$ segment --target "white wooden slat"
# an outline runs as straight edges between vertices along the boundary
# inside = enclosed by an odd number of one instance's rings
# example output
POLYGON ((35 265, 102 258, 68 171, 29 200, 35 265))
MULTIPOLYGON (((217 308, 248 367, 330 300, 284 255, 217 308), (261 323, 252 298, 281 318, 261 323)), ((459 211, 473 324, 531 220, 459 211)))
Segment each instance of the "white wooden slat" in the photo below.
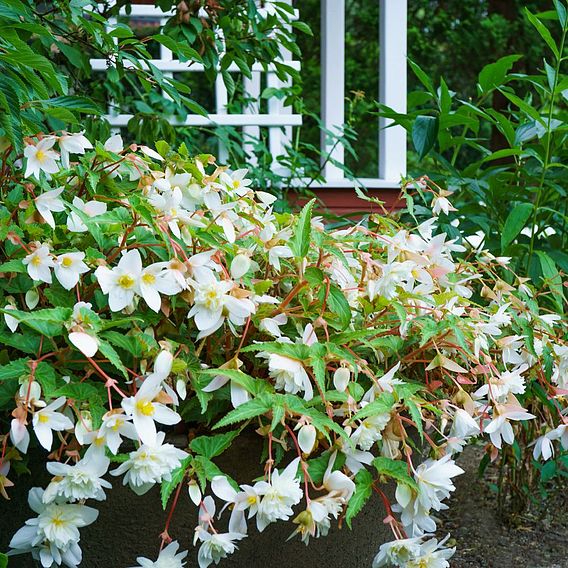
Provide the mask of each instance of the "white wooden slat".
MULTIPOLYGON (((321 0, 321 116, 324 128, 333 132, 337 132, 344 126, 345 81, 345 0, 321 0)), ((333 145, 322 131, 321 140, 321 147, 325 156, 330 155, 333 159, 342 164, 344 160, 344 149, 341 144, 333 145)), ((329 180, 336 180, 343 179, 344 174, 341 168, 327 161, 324 165, 323 172, 324 177, 329 180)))
MULTIPOLYGON (((155 59, 151 59, 150 63, 162 71, 167 72, 204 72, 204 67, 201 63, 184 62, 176 59, 169 60, 155 59)), ((90 60, 91 67, 95 71, 106 71, 109 66, 109 61, 105 59, 99 59, 95 58, 90 60)), ((291 60, 282 61, 283 64, 287 65, 296 70, 300 70, 301 67, 300 62, 291 60)), ((251 68, 253 72, 260 72, 264 71, 263 65, 258 63, 254 63, 251 68)), ((239 67, 233 63, 228 68, 228 72, 239 72, 239 67)), ((123 61, 124 68, 132 68, 136 66, 130 61, 123 61)), ((143 62, 140 62, 140 67, 146 69, 147 65, 143 62)), ((274 66, 269 64, 268 71, 274 71, 274 66)))
MULTIPOLYGON (((123 16, 136 17, 149 18, 170 17, 175 15, 175 11, 166 11, 164 12, 160 9, 152 5, 132 4, 130 14, 128 14, 126 8, 122 7, 120 10, 120 15, 123 16)), ((293 15, 290 15, 290 19, 295 20, 299 18, 298 10, 295 10, 293 15)), ((266 17, 267 10, 260 7, 259 12, 262 17, 266 17)), ((206 17, 205 11, 202 16, 206 17)))
MULTIPOLYGON (((275 167, 278 167, 276 163, 276 158, 284 154, 286 139, 286 134, 282 130, 281 125, 274 125, 269 131, 269 149, 270 153, 273 158, 275 167)), ((280 116, 288 116, 284 112, 282 101, 276 97, 270 97, 267 102, 269 115, 280 116)), ((283 85, 282 81, 273 73, 267 73, 267 87, 269 88, 280 89, 283 85)))
MULTIPOLYGON (((251 78, 243 77, 243 87, 244 91, 251 99, 242 111, 247 115, 259 115, 260 111, 261 79, 261 74, 253 72, 251 78)), ((260 127, 255 125, 253 126, 243 126, 244 143, 243 144, 245 153, 249 156, 249 160, 252 165, 256 165, 257 161, 253 153, 254 143, 260 139, 260 127)))
MULTIPOLYGON (((227 89, 223 81, 223 77, 219 74, 215 80, 215 102, 217 115, 222 116, 227 115, 228 95, 227 89)), ((218 142, 218 158, 219 162, 225 164, 228 160, 228 152, 225 144, 220 139, 218 142)))
MULTIPOLYGON (((380 0, 380 21, 379 30, 380 52, 379 87, 379 101, 392 108, 399 113, 406 113, 407 80, 407 62, 406 58, 407 44, 407 0, 380 0)), ((382 118, 379 121, 379 178, 396 181, 406 174, 406 130, 400 126, 385 128, 393 121, 382 118)))
MULTIPOLYGON (((188 115, 185 120, 180 120, 176 118, 172 117, 171 124, 175 126, 212 126, 217 125, 224 126, 258 126, 263 127, 286 126, 300 126, 302 123, 302 116, 297 114, 287 115, 280 115, 260 114, 256 115, 238 114, 209 114, 208 116, 194 115, 188 115)), ((132 117, 132 114, 119 114, 117 115, 108 115, 105 117, 113 126, 125 126, 132 117)))

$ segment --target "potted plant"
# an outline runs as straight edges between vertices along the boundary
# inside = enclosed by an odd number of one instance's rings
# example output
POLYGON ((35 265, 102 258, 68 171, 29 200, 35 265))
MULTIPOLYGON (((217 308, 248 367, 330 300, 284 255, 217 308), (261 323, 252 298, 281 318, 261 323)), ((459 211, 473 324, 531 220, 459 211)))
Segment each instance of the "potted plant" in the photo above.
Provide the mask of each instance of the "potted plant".
MULTIPOLYGON (((457 258, 469 245, 436 232, 436 216, 416 227, 403 227, 392 218, 372 215, 363 223, 328 231, 308 202, 298 215, 273 211, 274 196, 254 190, 244 170, 230 171, 209 155, 190 156, 183 144, 177 151, 160 141, 154 149, 134 144, 125 147, 119 135, 94 143, 82 135, 59 132, 26 139, 21 161, 5 153, 0 216, 3 237, 0 292, 3 298, 0 363, 2 424, 1 491, 9 495, 29 448, 38 448, 46 462, 48 482, 29 491, 30 520, 11 538, 9 555, 29 553, 44 567, 81 565, 80 530, 96 522, 98 501, 113 498, 112 486, 123 484, 138 496, 159 485, 165 520, 158 560, 140 559, 139 566, 185 566, 189 537, 177 533, 171 521, 179 502, 192 503, 197 516, 194 534, 198 565, 205 568, 234 553, 247 536, 288 521, 290 534, 305 542, 327 534, 333 524, 349 525, 372 497, 393 537, 377 537, 374 566, 447 566, 454 549, 435 539, 436 514, 454 489, 453 479, 464 471, 454 461, 465 445, 483 435, 489 460, 515 442, 515 436, 537 441, 538 457, 549 458, 553 444, 568 444, 561 408, 568 378, 564 323, 527 281, 507 271, 506 260, 482 251, 457 258), (259 442, 256 460, 264 464, 253 478, 241 477, 238 453, 230 476, 218 458, 237 440, 252 437, 259 442), (394 498, 385 487, 396 484, 394 498)), ((450 208, 449 195, 418 179, 420 190, 435 193, 431 208, 437 214, 450 208)))

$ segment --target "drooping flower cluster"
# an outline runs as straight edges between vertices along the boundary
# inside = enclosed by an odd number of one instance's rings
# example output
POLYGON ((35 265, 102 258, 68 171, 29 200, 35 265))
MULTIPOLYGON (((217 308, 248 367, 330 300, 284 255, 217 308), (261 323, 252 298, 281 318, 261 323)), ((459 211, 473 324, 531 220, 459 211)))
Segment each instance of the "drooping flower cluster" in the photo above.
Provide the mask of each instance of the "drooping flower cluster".
MULTIPOLYGON (((305 542, 326 535, 335 519, 345 518, 348 525, 368 499, 385 508, 385 521, 396 539, 381 546, 374 566, 447 567, 453 551, 434 538, 437 512, 443 510, 461 472, 460 453, 471 440, 484 439, 490 459, 520 439, 536 459, 548 460, 568 447, 565 405, 568 381, 567 327, 548 296, 507 270, 506 261, 481 250, 477 259, 459 260, 471 254, 465 243, 437 230, 437 216, 452 209, 449 192, 437 192, 432 219, 412 228, 375 215, 343 228, 329 230, 308 203, 298 215, 275 211, 275 197, 254 189, 243 170, 231 172, 207 155, 190 158, 185 148, 126 146, 118 135, 94 145, 81 134, 61 133, 26 140, 22 172, 12 171, 0 209, 0 224, 5 231, 0 286, 5 326, 0 333, 10 361, 0 367, 5 383, 5 451, 0 459, 0 493, 10 492, 10 461, 36 443, 51 454, 47 468, 53 479, 44 490, 33 488, 29 506, 38 514, 11 539, 12 554, 30 552, 46 567, 80 565, 79 529, 96 520, 96 511, 86 504, 110 497, 109 472, 139 495, 160 484, 163 502, 174 508, 180 499, 191 498, 200 516, 194 535, 199 568, 207 567, 234 553, 253 525, 260 532, 273 522, 290 522, 290 532, 305 542), (236 483, 214 461, 240 435, 253 431, 263 439, 266 462, 255 481, 236 483), (396 503, 391 504, 379 485, 396 482, 396 503), (190 437, 181 416, 209 434, 190 437), (220 530, 217 519, 227 509, 228 529, 220 530), (218 516, 215 498, 224 503, 218 516)), ((167 520, 159 559, 137 558, 139 566, 184 567, 186 554, 176 542, 166 545, 174 529, 167 520)))

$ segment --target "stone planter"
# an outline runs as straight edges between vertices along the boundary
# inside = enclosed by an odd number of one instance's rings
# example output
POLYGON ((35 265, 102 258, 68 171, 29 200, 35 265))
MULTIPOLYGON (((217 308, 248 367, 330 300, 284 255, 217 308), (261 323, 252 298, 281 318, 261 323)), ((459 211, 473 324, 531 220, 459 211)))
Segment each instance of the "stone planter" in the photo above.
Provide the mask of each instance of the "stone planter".
MULTIPOLYGON (((220 563, 235 568, 315 568, 321 566, 325 568, 370 568, 374 556, 382 543, 393 538, 388 527, 382 521, 385 515, 380 499, 374 497, 354 521, 352 531, 345 524, 341 530, 333 521, 329 536, 311 540, 308 547, 296 537, 286 542, 296 525, 291 522, 278 522, 270 526, 262 533, 258 533, 254 522, 249 523, 249 537, 239 543, 239 551, 220 563)), ((83 552, 82 568, 128 568, 135 565, 137 555, 155 559, 159 546, 159 535, 163 530, 167 512, 162 509, 158 487, 141 497, 121 485, 122 479, 109 476, 114 488, 107 492, 107 501, 99 503, 92 501, 88 504, 100 510, 97 522, 81 530, 81 545, 83 552)), ((50 481, 38 453, 33 455, 32 476, 24 476, 16 481, 16 487, 10 492, 11 501, 0 500, 0 551, 6 551, 11 537, 33 513, 27 506, 27 492, 31 486, 44 486, 50 481)), ((263 465, 258 463, 261 451, 260 438, 251 432, 237 439, 226 453, 214 460, 220 468, 241 483, 247 483, 263 474, 263 465)), ((170 528, 170 535, 179 541, 182 548, 189 550, 188 568, 197 568, 197 549, 192 546, 193 533, 197 522, 196 508, 190 500, 186 491, 182 491, 170 528)), ((30 555, 10 557, 9 568, 37 568, 30 555)), ((223 526, 226 514, 219 526, 223 526)))

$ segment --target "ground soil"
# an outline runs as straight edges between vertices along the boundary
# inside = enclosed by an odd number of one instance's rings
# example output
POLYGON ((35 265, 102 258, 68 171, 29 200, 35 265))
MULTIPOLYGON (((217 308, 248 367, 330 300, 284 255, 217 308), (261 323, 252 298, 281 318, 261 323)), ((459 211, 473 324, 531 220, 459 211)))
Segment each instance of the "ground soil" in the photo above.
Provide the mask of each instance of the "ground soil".
POLYGON ((568 568, 568 483, 561 483, 551 488, 547 501, 540 500, 523 514, 512 518, 507 515, 499 515, 495 507, 496 499, 489 482, 496 478, 496 472, 489 467, 482 481, 478 477, 477 472, 481 448, 469 447, 457 462, 467 472, 456 480, 456 491, 449 503, 449 509, 440 514, 439 534, 450 533, 457 548, 456 554, 451 560, 451 568, 568 568))
MULTIPOLYGON (((452 568, 568 568, 568 511, 566 493, 561 487, 545 505, 521 518, 515 529, 502 524, 494 508, 495 500, 487 484, 476 477, 479 450, 470 447, 460 459, 460 464, 468 472, 457 479, 457 490, 448 510, 440 517, 439 534, 451 533, 458 550, 451 562, 452 568)), ((251 525, 251 537, 242 541, 236 554, 220 564, 232 568, 321 568, 369 568, 380 544, 392 538, 382 521, 384 514, 379 500, 373 500, 353 523, 353 530, 332 528, 328 537, 313 540, 307 548, 297 539, 285 542, 295 527, 290 523, 279 523, 269 526, 260 536, 251 525)), ((100 512, 98 522, 80 531, 84 558, 81 568, 123 568, 134 566, 136 556, 143 555, 154 559, 167 513, 162 510, 158 491, 154 490, 140 498, 121 487, 117 478, 112 478, 113 488, 106 502, 94 504, 100 512)), ((12 500, 7 502, 0 499, 0 551, 5 551, 12 534, 32 515, 27 507, 26 498, 28 487, 36 485, 45 486, 49 479, 38 466, 33 478, 20 478, 16 487, 11 489, 12 500)), ((219 466, 243 483, 263 473, 258 461, 259 449, 255 438, 236 439, 230 451, 218 460, 219 466)), ((196 550, 190 545, 196 521, 195 509, 184 490, 169 533, 190 551, 188 568, 197 568, 196 550)), ((9 568, 36 568, 28 555, 10 558, 9 568)))

